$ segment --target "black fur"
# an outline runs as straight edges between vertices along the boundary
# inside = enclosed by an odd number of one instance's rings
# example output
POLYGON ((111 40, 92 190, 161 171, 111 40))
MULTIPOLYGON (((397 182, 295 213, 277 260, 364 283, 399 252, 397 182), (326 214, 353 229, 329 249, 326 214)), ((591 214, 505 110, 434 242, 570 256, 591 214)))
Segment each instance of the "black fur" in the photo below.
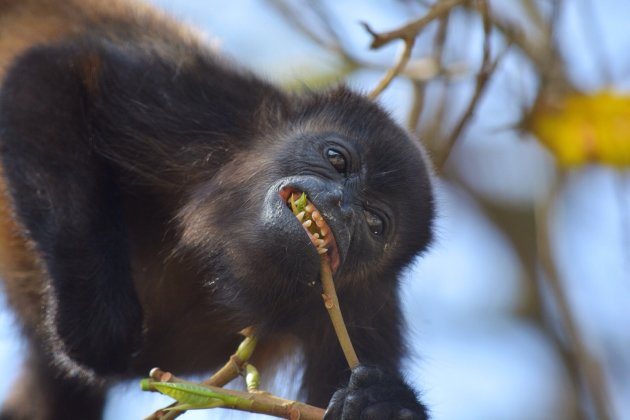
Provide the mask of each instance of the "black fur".
POLYGON ((428 418, 424 406, 419 411, 417 396, 404 382, 395 375, 386 373, 381 369, 373 367, 359 366, 353 370, 348 386, 335 392, 323 420, 335 419, 350 420, 359 418, 367 420, 393 419, 408 420, 424 420, 428 418))
MULTIPOLYGON (((154 364, 179 373, 216 368, 233 348, 238 330, 252 324, 272 349, 285 336, 297 337, 305 354, 304 388, 308 401, 325 407, 334 392, 346 384, 350 375, 321 301, 319 286, 319 256, 278 193, 284 187, 306 192, 333 229, 342 261, 334 278, 350 332, 361 362, 380 367, 355 369, 349 387, 335 393, 326 418, 426 418, 425 409, 397 374, 404 349, 398 294, 398 273, 430 242, 433 207, 430 180, 419 146, 376 105, 344 88, 293 97, 203 50, 180 45, 176 42, 153 49, 131 35, 122 44, 104 33, 33 47, 13 63, 0 89, 0 138, 2 163, 16 217, 44 270, 45 294, 41 326, 25 325, 37 363, 29 363, 31 374, 65 386, 64 398, 92 391, 97 397, 111 379, 145 374, 154 364), (344 150, 348 163, 348 174, 339 174, 324 155, 330 146, 344 150), (364 209, 377 212, 387 223, 384 234, 374 237, 366 223, 364 209)), ((61 415, 56 404, 50 403, 49 416, 61 415)), ((62 414, 67 418, 86 414, 79 410, 62 414)))

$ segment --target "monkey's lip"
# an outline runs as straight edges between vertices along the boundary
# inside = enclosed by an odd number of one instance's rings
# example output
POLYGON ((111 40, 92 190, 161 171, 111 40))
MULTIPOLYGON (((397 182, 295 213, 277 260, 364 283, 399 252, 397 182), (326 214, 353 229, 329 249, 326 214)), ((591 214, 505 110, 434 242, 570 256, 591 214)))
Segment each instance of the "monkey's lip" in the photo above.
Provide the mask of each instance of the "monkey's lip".
MULTIPOLYGON (((326 254, 330 259, 332 272, 335 273, 339 267, 340 263, 340 258, 337 245, 331 228, 314 204, 307 198, 307 204, 304 212, 295 216, 301 224, 304 230, 320 255, 326 254)), ((283 200, 290 208, 290 200, 293 195, 296 201, 303 192, 293 188, 285 187, 280 189, 280 195, 283 200)))

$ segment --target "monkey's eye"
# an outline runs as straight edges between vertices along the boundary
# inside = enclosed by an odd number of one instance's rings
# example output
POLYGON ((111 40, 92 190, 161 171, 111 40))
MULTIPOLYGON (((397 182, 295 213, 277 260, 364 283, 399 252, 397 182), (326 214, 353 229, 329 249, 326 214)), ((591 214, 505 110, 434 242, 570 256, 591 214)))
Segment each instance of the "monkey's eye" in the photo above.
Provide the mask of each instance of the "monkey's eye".
POLYGON ((333 148, 331 148, 326 151, 326 157, 337 172, 343 175, 347 175, 347 164, 345 156, 340 152, 333 148))
POLYGON ((379 236, 383 234, 384 228, 384 222, 382 218, 378 215, 368 210, 364 210, 364 215, 368 226, 372 234, 379 236))

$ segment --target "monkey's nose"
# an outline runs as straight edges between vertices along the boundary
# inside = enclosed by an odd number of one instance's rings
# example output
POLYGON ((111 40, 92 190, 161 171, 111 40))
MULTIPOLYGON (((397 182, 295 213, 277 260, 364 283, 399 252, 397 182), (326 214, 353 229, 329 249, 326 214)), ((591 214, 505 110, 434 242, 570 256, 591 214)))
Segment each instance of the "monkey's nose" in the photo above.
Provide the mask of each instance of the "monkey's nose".
POLYGON ((337 209, 340 211, 343 218, 346 221, 351 218, 352 214, 351 203, 344 200, 343 187, 336 187, 336 188, 327 190, 323 193, 322 198, 325 205, 332 209, 337 209))
POLYGON ((349 225, 352 221, 354 216, 354 212, 353 203, 350 194, 343 195, 343 190, 340 190, 338 194, 335 198, 335 205, 339 210, 342 217, 345 223, 349 225))

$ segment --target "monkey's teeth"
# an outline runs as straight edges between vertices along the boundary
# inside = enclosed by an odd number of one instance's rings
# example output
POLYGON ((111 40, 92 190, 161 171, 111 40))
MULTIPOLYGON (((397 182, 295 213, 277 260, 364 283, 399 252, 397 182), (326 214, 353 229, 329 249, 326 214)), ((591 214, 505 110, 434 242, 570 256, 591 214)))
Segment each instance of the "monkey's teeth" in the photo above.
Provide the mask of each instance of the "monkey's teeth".
MULTIPOLYGON (((329 253, 332 262, 333 272, 338 268, 340 260, 336 242, 332 231, 324 218, 318 209, 307 198, 305 205, 300 212, 294 215, 302 225, 309 238, 319 255, 323 255, 329 253)), ((287 206, 292 212, 296 212, 297 201, 303 199, 304 193, 293 191, 285 195, 283 190, 280 195, 285 200, 287 206)))

